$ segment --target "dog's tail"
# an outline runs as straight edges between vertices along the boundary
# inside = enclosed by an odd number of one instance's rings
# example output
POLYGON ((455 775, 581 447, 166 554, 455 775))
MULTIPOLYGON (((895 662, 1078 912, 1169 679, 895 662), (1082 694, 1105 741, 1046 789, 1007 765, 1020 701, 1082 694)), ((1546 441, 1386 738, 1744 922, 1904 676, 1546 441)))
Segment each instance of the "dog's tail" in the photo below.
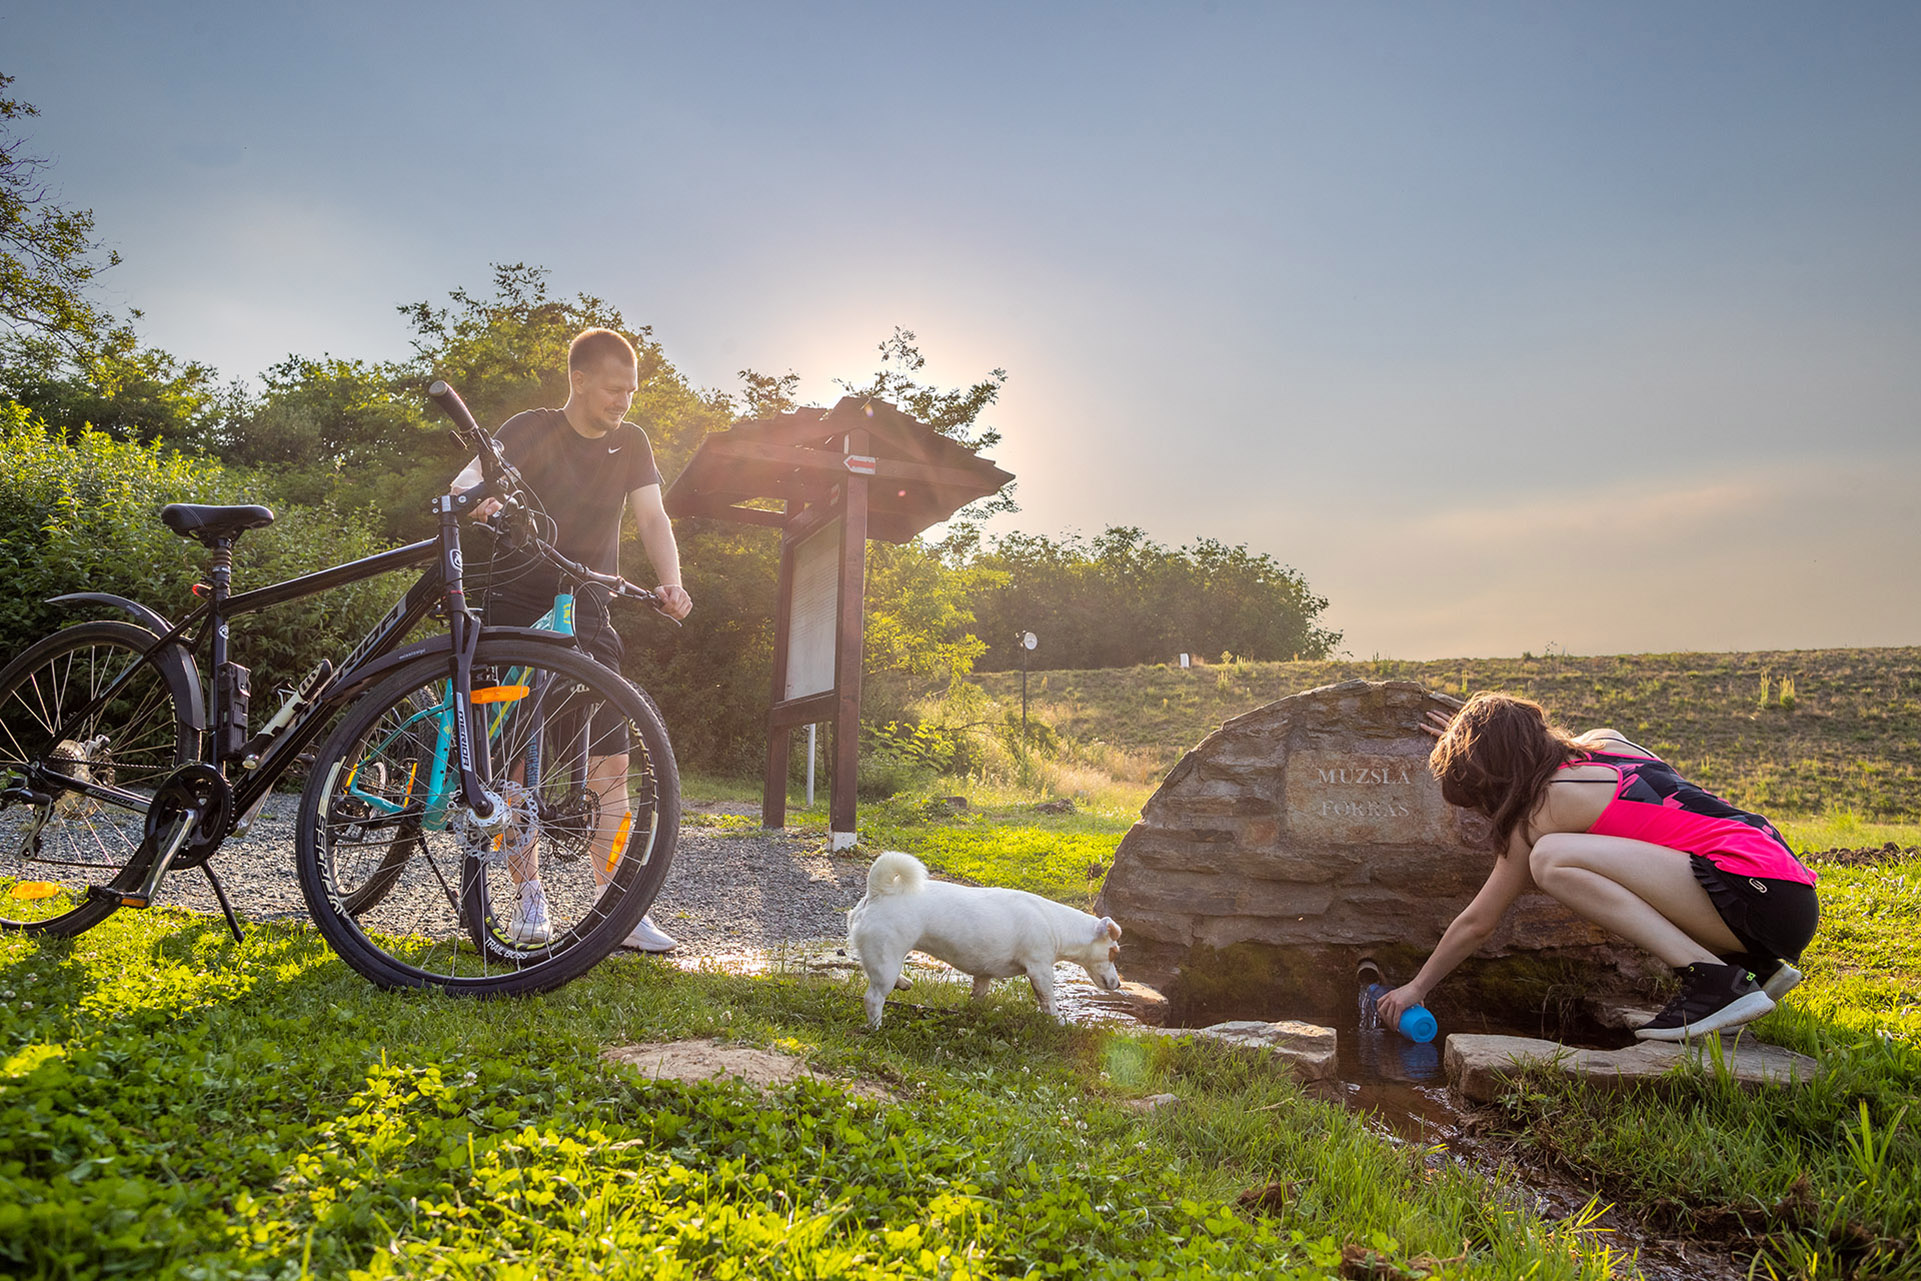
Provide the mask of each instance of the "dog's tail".
POLYGON ((875 897, 918 892, 928 879, 926 868, 919 860, 905 853, 889 850, 879 855, 870 867, 867 880, 868 895, 875 897))

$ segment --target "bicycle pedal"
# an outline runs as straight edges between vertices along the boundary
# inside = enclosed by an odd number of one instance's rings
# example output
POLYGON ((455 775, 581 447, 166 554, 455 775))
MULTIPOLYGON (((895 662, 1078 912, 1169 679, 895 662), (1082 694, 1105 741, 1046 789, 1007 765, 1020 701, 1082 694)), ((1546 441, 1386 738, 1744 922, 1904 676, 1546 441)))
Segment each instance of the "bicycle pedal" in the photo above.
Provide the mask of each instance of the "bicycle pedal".
POLYGON ((124 907, 145 909, 151 906, 151 900, 143 895, 122 893, 118 895, 120 906, 124 907))

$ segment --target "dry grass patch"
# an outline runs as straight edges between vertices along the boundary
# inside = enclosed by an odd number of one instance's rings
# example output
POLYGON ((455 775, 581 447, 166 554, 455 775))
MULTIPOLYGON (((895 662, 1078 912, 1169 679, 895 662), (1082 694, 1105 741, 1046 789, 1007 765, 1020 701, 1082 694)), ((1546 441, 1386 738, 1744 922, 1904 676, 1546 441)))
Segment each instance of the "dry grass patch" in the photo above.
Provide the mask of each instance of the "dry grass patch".
POLYGON ((899 1097, 885 1086, 866 1078, 838 1078, 815 1073, 800 1059, 776 1051, 714 1039, 693 1039, 614 1046, 604 1049, 600 1057, 606 1062, 633 1065, 651 1080, 664 1079, 692 1083, 728 1078, 740 1080, 764 1092, 805 1079, 840 1085, 856 1096, 879 1102, 897 1102, 899 1097))

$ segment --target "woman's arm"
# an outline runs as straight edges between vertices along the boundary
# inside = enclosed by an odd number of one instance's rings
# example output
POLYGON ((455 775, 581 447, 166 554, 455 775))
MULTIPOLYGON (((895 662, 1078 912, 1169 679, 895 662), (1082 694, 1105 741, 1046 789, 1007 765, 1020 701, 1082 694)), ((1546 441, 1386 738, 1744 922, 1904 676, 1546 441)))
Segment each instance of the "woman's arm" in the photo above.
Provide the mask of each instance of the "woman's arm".
POLYGON ((1479 892, 1447 928, 1437 946, 1411 982, 1383 994, 1376 1005, 1380 1016, 1390 1025, 1395 1025, 1405 1010, 1422 1003, 1435 986, 1488 940, 1515 899, 1533 886, 1528 867, 1529 846, 1526 823, 1522 823, 1511 836, 1506 856, 1498 858, 1479 892))

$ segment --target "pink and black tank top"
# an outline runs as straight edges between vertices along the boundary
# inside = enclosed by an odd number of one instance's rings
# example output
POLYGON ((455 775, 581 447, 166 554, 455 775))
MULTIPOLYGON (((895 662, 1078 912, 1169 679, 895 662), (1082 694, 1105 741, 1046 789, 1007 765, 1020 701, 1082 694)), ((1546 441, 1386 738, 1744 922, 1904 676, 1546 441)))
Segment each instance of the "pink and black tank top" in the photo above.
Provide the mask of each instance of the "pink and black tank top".
POLYGON ((1796 858, 1780 834, 1765 818, 1737 808, 1680 777, 1671 765, 1658 759, 1588 751, 1560 768, 1596 763, 1614 770, 1618 777, 1611 800, 1588 832, 1645 841, 1705 857, 1724 872, 1815 885, 1817 876, 1796 858))

